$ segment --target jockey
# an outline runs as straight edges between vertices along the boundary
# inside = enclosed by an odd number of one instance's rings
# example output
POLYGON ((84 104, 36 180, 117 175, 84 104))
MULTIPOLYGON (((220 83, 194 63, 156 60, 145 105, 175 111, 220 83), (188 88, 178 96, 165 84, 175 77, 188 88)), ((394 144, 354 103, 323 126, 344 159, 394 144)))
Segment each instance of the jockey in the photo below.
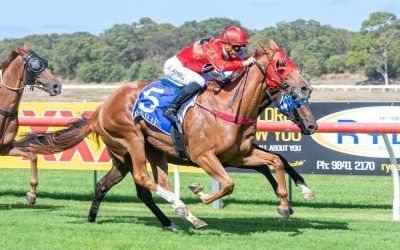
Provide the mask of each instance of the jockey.
POLYGON ((214 70, 218 72, 230 71, 234 71, 250 65, 256 60, 252 57, 242 61, 239 55, 248 43, 245 32, 241 29, 237 27, 229 27, 223 31, 220 38, 203 39, 195 42, 188 47, 184 49, 175 56, 167 60, 164 67, 164 72, 169 79, 180 84, 184 85, 179 94, 174 99, 170 106, 164 109, 163 114, 175 122, 177 119, 177 112, 185 101, 198 92, 206 85, 206 81, 201 75, 207 67, 207 72, 214 70))

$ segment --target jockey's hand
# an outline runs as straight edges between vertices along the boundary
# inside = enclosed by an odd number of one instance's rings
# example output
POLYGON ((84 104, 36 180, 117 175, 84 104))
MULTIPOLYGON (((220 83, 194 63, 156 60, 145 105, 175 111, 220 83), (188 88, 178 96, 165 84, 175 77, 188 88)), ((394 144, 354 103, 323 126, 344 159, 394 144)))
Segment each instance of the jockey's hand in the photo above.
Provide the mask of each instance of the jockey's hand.
POLYGON ((249 57, 249 58, 243 61, 242 62, 242 63, 244 67, 252 65, 255 61, 256 61, 254 57, 249 57))

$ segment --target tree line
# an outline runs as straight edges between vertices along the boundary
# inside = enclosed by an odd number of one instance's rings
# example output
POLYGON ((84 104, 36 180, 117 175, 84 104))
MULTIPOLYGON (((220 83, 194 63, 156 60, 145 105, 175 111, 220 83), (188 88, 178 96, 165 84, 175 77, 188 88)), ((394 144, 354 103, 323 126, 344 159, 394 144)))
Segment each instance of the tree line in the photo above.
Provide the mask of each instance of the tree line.
POLYGON ((370 79, 384 79, 387 85, 391 79, 400 76, 400 22, 394 14, 385 12, 375 12, 370 15, 369 19, 362 22, 359 32, 354 32, 325 25, 313 20, 307 21, 301 19, 291 22, 282 22, 273 27, 268 27, 261 30, 253 30, 242 27, 239 21, 226 18, 211 18, 201 22, 189 21, 178 27, 166 23, 158 24, 149 18, 145 17, 131 24, 117 24, 97 36, 84 32, 69 34, 32 35, 17 39, 5 39, 0 42, 0 58, 5 58, 9 50, 27 43, 30 47, 49 60, 51 68, 55 74, 64 79, 75 80, 86 83, 93 82, 144 81, 151 81, 162 75, 162 68, 166 59, 172 56, 197 39, 213 37, 218 37, 224 28, 231 26, 238 26, 246 30, 250 43, 248 47, 248 52, 257 47, 259 41, 266 43, 272 39, 303 67, 303 73, 308 78, 318 77, 324 74, 333 73, 363 73, 370 79))

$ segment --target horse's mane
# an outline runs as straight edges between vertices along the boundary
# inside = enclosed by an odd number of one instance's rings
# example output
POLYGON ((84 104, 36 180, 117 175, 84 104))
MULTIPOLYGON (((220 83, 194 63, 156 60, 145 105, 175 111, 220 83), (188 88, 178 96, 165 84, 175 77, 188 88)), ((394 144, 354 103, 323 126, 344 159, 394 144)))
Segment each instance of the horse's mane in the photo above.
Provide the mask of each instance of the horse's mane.
POLYGON ((13 49, 7 56, 6 59, 0 62, 0 69, 4 71, 17 56, 20 55, 20 54, 17 49, 13 49))

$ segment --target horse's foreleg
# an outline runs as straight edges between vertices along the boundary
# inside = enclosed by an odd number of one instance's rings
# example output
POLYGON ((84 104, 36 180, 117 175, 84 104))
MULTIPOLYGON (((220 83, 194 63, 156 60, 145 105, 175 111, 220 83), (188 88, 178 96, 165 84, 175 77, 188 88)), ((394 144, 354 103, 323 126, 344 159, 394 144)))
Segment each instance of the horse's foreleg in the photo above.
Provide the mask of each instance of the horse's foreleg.
POLYGON ((30 185, 30 193, 29 191, 26 195, 26 198, 29 204, 35 204, 36 202, 36 189, 38 185, 38 179, 37 160, 37 155, 35 154, 30 154, 31 157, 29 157, 31 162, 31 166, 30 185))
POLYGON ((89 221, 87 222, 94 222, 96 219, 99 208, 101 203, 103 199, 106 195, 109 190, 115 185, 119 183, 126 175, 129 171, 129 168, 128 168, 121 164, 117 168, 114 162, 112 163, 114 163, 111 169, 96 185, 95 193, 93 197, 92 203, 87 220, 89 221))
MULTIPOLYGON (((146 145, 146 156, 151 165, 154 178, 159 185, 169 191, 171 190, 170 186, 170 182, 168 176, 168 168, 167 155, 164 153, 150 146, 146 145)), ((183 213, 183 217, 192 224, 195 229, 198 229, 207 226, 207 223, 195 217, 188 209, 187 212, 183 213)), ((178 207, 174 204, 172 204, 174 210, 176 211, 183 208, 178 207)), ((150 196, 152 194, 147 190, 146 190, 150 196)), ((172 225, 170 227, 176 227, 178 226, 172 225)))
POLYGON ((146 168, 145 142, 143 134, 137 129, 133 135, 124 137, 129 139, 125 141, 127 148, 132 160, 133 177, 135 182, 139 185, 157 194, 170 203, 176 208, 175 211, 179 216, 185 217, 190 216, 189 211, 186 206, 176 195, 165 188, 157 184, 150 178, 146 168))
MULTIPOLYGON (((295 183, 298 186, 302 189, 302 197, 307 200, 315 200, 316 198, 315 194, 312 191, 308 186, 303 178, 289 163, 282 155, 268 151, 262 148, 255 144, 252 146, 262 151, 273 154, 279 157, 283 163, 284 165, 284 169, 285 171, 295 183)), ((264 168, 260 168, 260 170, 269 172, 270 178, 262 172, 261 172, 257 169, 254 169, 259 172, 266 176, 275 190, 276 193, 277 184, 270 172, 269 169, 264 168)))
POLYGON ((189 187, 194 192, 202 199, 203 203, 208 204, 216 200, 232 193, 234 189, 234 183, 232 179, 231 179, 215 154, 211 153, 204 153, 195 159, 191 159, 213 178, 220 182, 222 186, 222 189, 209 195, 202 192, 202 189, 197 191, 193 190, 193 187, 189 187))
POLYGON ((282 217, 287 218, 290 216, 291 212, 290 206, 287 197, 287 191, 285 178, 284 171, 284 165, 280 157, 277 156, 277 155, 262 151, 256 148, 252 148, 248 154, 239 158, 232 159, 229 163, 233 166, 249 166, 251 167, 264 165, 267 169, 267 164, 271 164, 275 169, 277 178, 278 186, 276 190, 277 195, 281 198, 281 202, 278 208, 278 212, 282 217))
POLYGON ((283 162, 285 171, 288 173, 291 178, 295 183, 298 186, 302 189, 302 197, 307 200, 315 200, 316 198, 315 194, 312 191, 308 186, 303 178, 288 162, 284 157, 278 154, 276 154, 282 161, 283 162))
POLYGON ((37 163, 37 155, 32 153, 24 152, 18 149, 11 146, 1 153, 1 155, 17 156, 26 157, 30 159, 31 165, 30 186, 30 192, 26 192, 26 199, 29 204, 35 204, 36 202, 36 189, 38 185, 37 163))

